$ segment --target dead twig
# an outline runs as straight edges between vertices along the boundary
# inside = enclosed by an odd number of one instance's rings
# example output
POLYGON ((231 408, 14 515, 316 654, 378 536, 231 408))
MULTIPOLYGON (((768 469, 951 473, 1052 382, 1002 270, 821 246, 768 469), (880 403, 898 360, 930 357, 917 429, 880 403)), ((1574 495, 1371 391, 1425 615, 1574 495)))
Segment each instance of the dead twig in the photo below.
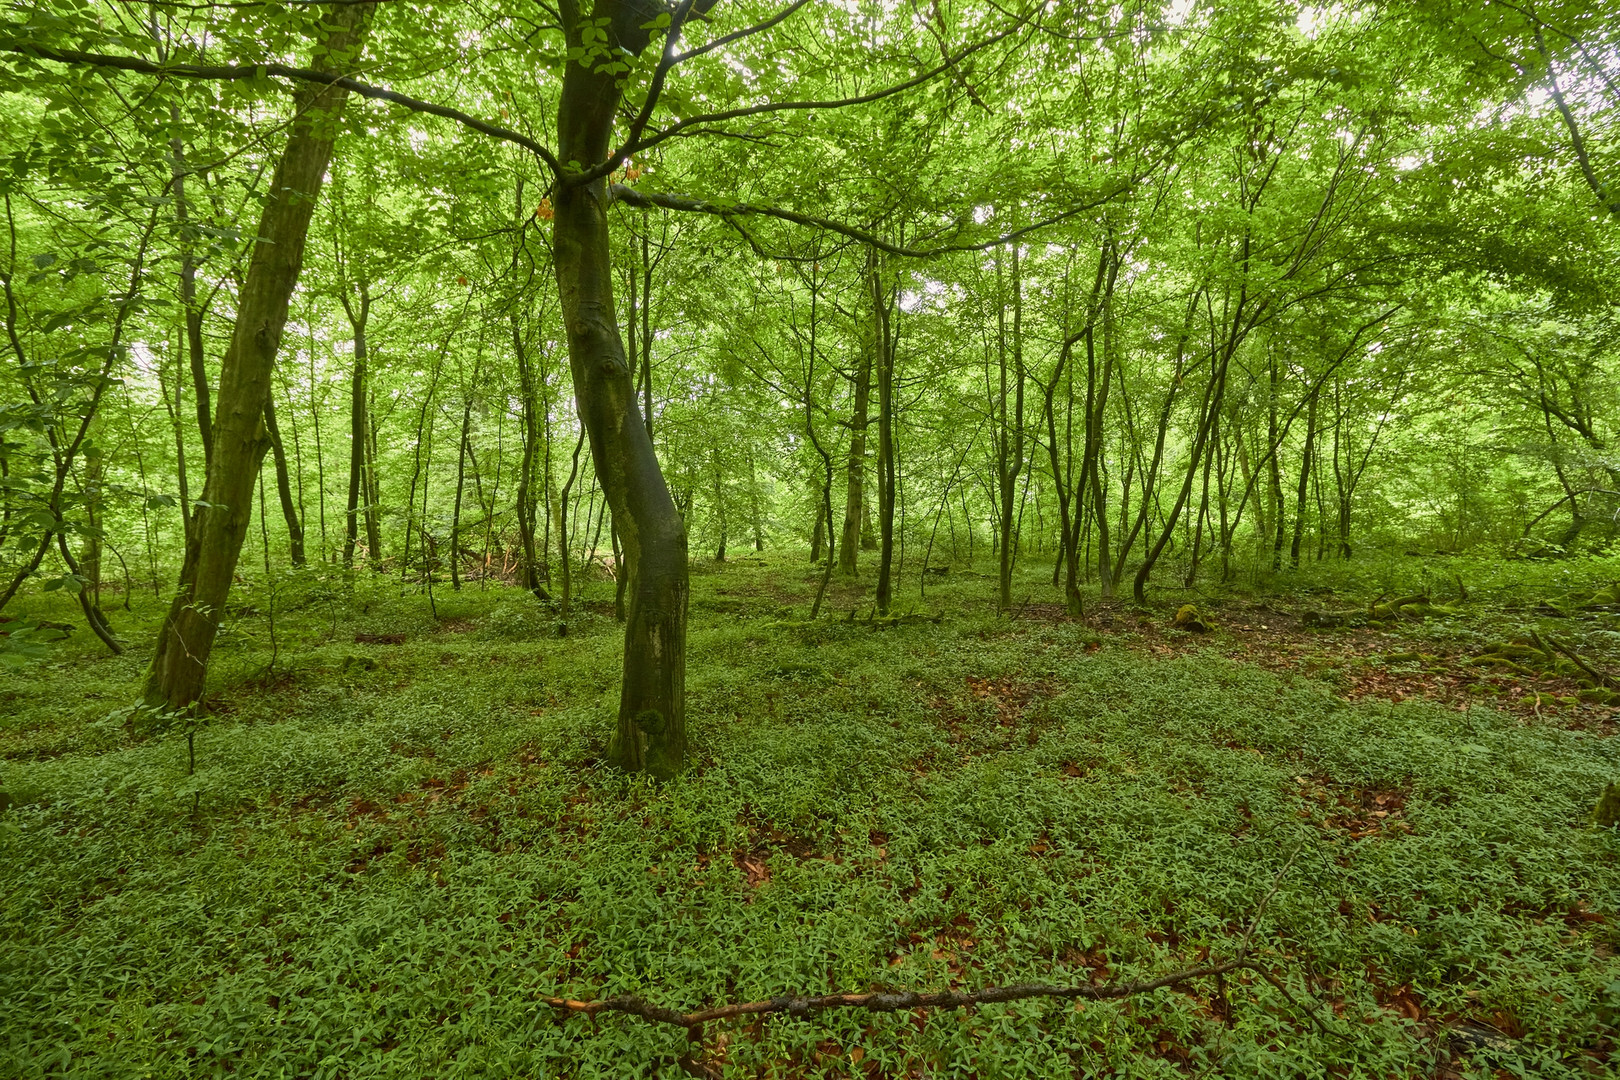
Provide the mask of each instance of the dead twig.
POLYGON ((1254 915, 1241 940, 1236 956, 1239 961, 1246 958, 1252 938, 1267 907, 1280 888, 1283 880, 1296 861, 1306 842, 1302 840, 1279 870, 1269 890, 1257 907, 1254 915))

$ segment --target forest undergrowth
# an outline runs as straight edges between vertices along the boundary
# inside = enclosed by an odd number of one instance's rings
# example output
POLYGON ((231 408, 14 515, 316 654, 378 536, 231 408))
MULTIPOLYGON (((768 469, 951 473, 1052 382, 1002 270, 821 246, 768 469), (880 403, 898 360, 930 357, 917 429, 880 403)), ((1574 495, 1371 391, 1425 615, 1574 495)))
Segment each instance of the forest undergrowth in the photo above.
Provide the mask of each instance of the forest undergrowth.
MULTIPOLYGON (((1011 617, 994 612, 994 578, 959 569, 930 583, 914 610, 944 618, 885 627, 872 620, 864 584, 833 584, 832 618, 804 621, 817 576, 800 553, 694 565, 688 686, 693 765, 665 785, 608 771, 601 761, 616 709, 621 646, 609 582, 592 582, 566 631, 526 593, 493 583, 400 596, 399 580, 311 569, 245 583, 213 665, 209 716, 197 725, 144 723, 131 711, 149 649, 113 658, 82 632, 38 661, 0 673, 0 786, 16 800, 0 817, 0 1074, 19 1077, 724 1076, 821 1077, 1579 1077, 1613 1074, 1620 1011, 1620 839, 1589 818, 1604 784, 1620 780, 1614 705, 1589 673, 1620 673, 1616 561, 1367 560, 1223 592, 1165 590, 1149 611, 1090 598, 1083 619, 1064 616, 1039 565, 1022 572, 1011 617), (631 994, 677 1010, 783 995, 1141 979, 1233 956, 1252 929, 1252 955, 1276 983, 1245 971, 1111 1003, 1030 1000, 966 1010, 771 1016, 707 1025, 701 1038, 631 1016, 573 1016, 544 1002, 631 994), (1171 629, 1188 602, 1208 632, 1171 629)), ((130 642, 149 642, 162 610, 150 594, 111 616, 130 642)), ((68 618, 45 595, 11 611, 19 620, 68 618)))

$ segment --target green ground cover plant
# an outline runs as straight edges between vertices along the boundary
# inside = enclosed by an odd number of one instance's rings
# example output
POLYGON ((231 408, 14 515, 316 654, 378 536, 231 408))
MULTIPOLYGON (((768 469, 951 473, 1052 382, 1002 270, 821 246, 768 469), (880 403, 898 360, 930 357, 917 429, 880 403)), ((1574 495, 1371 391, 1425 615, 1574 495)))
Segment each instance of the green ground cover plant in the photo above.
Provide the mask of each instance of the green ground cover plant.
MULTIPOLYGON (((1255 596, 1209 596, 1210 634, 1169 631, 1172 611, 1097 606, 1081 621, 1040 610, 997 616, 993 578, 959 572, 930 586, 927 610, 944 618, 880 629, 852 585, 832 598, 836 618, 804 622, 814 569, 777 555, 695 569, 689 692, 693 766, 672 782, 627 776, 602 764, 616 706, 619 638, 606 585, 591 585, 564 638, 531 596, 500 587, 426 599, 379 580, 304 572, 249 583, 222 643, 206 722, 162 724, 130 711, 143 660, 101 654, 81 640, 3 676, 0 780, 16 801, 0 820, 0 1073, 22 1077, 239 1076, 1237 1076, 1586 1077, 1610 1069, 1620 1002, 1618 841, 1589 816, 1620 764, 1606 707, 1548 705, 1540 716, 1468 698, 1347 699, 1341 672, 1382 668, 1361 650, 1461 635, 1429 624, 1282 633, 1243 630, 1255 596), (695 1045, 683 1030, 624 1016, 574 1017, 543 1002, 633 994, 678 1010, 786 994, 1096 982, 1150 976, 1233 954, 1252 924, 1254 954, 1286 992, 1246 971, 1116 1003, 1024 1002, 954 1011, 769 1017, 709 1026, 695 1045), (1335 666, 1292 648, 1294 639, 1352 655, 1335 666)), ((1512 614, 1477 597, 1466 604, 1476 620, 1512 614)), ((1295 593, 1270 604, 1305 609, 1325 594, 1295 593)), ((122 618, 156 622, 162 612, 149 602, 122 618)))

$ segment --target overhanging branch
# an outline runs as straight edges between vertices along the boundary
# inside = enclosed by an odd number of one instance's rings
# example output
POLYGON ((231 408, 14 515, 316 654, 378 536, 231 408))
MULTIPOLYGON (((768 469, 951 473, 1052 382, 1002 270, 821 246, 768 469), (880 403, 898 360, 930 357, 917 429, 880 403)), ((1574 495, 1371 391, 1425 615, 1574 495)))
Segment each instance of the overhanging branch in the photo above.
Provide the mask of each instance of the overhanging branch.
POLYGON ((560 172, 559 162, 546 146, 518 132, 482 120, 456 109, 418 99, 346 76, 274 63, 243 65, 206 65, 159 63, 136 57, 117 56, 54 48, 15 39, 0 39, 0 51, 61 63, 92 66, 155 76, 217 81, 236 81, 267 77, 275 77, 335 86, 366 98, 390 102, 412 111, 441 117, 483 134, 523 147, 540 157, 555 173, 560 172))
MULTIPOLYGON (((709 124, 786 111, 825 111, 867 104, 900 94, 924 84, 953 68, 959 61, 1012 35, 1022 27, 1018 24, 966 47, 953 55, 947 54, 944 62, 912 78, 867 94, 841 99, 774 102, 711 113, 698 114, 681 119, 667 127, 644 137, 632 137, 609 155, 608 160, 582 172, 570 175, 566 181, 571 184, 588 183, 607 175, 629 158, 669 139, 696 125, 709 124)), ((642 111, 650 116, 650 108, 642 111)))
POLYGON ((1027 235, 1096 209, 1129 192, 1141 177, 1133 177, 1131 181, 1093 199, 1035 223, 981 242, 945 244, 929 248, 913 248, 892 243, 869 231, 834 220, 774 207, 740 203, 722 203, 676 194, 643 192, 621 184, 610 185, 612 200, 641 209, 660 208, 682 212, 706 214, 726 219, 754 216, 773 218, 804 226, 827 230, 870 245, 880 251, 899 256, 925 259, 951 253, 983 251, 1015 241, 1027 235))

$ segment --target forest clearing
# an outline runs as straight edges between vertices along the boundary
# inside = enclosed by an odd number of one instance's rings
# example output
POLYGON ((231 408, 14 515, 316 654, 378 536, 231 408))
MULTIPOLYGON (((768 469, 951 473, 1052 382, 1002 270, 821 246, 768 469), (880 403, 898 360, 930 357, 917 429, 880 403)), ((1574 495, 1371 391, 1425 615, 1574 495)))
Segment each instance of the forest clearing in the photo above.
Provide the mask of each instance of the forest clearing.
POLYGON ((1583 1077, 1615 1074, 1620 1025, 1620 247, 1620 5, 1614 0, 1033 0, 13 0, 0 27, 0 1077, 570 1077, 1583 1077))

